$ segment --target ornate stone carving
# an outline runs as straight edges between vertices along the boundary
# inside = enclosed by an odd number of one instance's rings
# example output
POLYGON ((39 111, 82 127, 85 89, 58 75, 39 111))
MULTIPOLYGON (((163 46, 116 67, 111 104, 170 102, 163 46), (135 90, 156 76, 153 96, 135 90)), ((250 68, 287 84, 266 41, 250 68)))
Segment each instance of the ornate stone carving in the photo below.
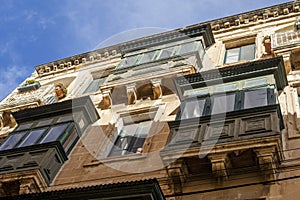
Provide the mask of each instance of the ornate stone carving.
POLYGON ((136 88, 135 84, 130 84, 132 85, 128 85, 126 88, 127 90, 128 104, 130 105, 135 103, 137 99, 136 88))
POLYGON ((161 79, 153 79, 152 81, 151 79, 152 86, 153 84, 152 88, 154 96, 154 99, 160 99, 162 96, 161 81, 161 79))

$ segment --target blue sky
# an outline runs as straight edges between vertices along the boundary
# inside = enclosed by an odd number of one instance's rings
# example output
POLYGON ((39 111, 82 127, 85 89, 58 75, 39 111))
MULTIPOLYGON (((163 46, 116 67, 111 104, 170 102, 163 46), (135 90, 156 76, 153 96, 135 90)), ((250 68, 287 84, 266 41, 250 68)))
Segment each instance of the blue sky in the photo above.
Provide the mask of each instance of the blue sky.
POLYGON ((6 96, 34 71, 34 66, 93 50, 100 43, 108 38, 121 32, 139 28, 150 27, 157 27, 165 29, 174 29, 197 23, 219 18, 277 4, 289 1, 284 0, 184 0, 81 0, 0 0, 1 5, 0 10, 0 100, 6 96))

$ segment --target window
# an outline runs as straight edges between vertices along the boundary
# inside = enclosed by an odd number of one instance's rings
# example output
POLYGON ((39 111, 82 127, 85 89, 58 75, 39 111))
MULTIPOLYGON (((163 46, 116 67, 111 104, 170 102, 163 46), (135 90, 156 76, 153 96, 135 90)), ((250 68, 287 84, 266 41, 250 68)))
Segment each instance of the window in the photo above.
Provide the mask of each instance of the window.
POLYGON ((181 119, 186 119, 191 118, 198 117, 202 116, 206 99, 196 99, 198 100, 188 102, 186 103, 182 112, 181 119))
POLYGON ((231 94, 219 95, 215 95, 213 98, 213 104, 211 114, 225 113, 228 112, 234 111, 235 103, 235 93, 229 93, 231 94))
POLYGON ((181 106, 180 113, 178 113, 177 119, 186 119, 204 116, 217 114, 231 112, 237 110, 247 109, 275 104, 276 102, 276 89, 271 85, 265 85, 264 87, 248 88, 241 90, 236 89, 236 90, 232 92, 234 84, 224 85, 225 89, 218 86, 215 87, 215 91, 216 93, 204 96, 197 97, 195 101, 195 97, 187 99, 183 102, 181 106), (228 90, 230 92, 217 93, 224 90, 228 90))
POLYGON ((138 57, 138 55, 134 55, 136 56, 131 56, 124 58, 121 62, 118 67, 118 69, 129 67, 135 65, 138 57))
POLYGON ((109 155, 110 156, 124 155, 128 154, 139 153, 142 151, 141 149, 143 145, 149 131, 151 127, 152 123, 151 121, 145 121, 143 122, 125 125, 122 129, 118 135, 113 147, 109 155))
POLYGON ((149 62, 153 60, 155 53, 155 51, 151 51, 153 52, 148 52, 143 54, 139 62, 139 64, 141 64, 149 62))
POLYGON ((245 90, 244 107, 245 109, 250 108, 257 107, 259 104, 259 106, 263 106, 268 104, 268 98, 267 100, 268 94, 267 88, 263 88, 261 89, 246 91, 245 90))
POLYGON ((255 58, 255 44, 251 44, 247 45, 234 48, 228 49, 226 50, 224 63, 228 63, 237 62, 243 60, 251 60, 255 58))
POLYGON ((85 90, 83 93, 83 94, 92 93, 98 91, 100 89, 100 85, 104 83, 104 82, 107 77, 100 77, 102 78, 94 79, 85 90))
MULTIPOLYGON (((17 129, 10 134, 7 138, 0 146, 0 150, 6 150, 16 148, 24 147, 33 145, 47 143, 55 141, 60 141, 63 146, 66 140, 67 141, 71 133, 75 131, 75 127, 72 115, 66 115, 58 117, 43 119, 35 121, 29 122, 23 124, 21 123, 17 129)), ((72 145, 77 138, 78 138, 78 134, 76 134, 76 137, 71 140, 72 145)), ((70 149, 65 149, 67 153, 70 149)), ((70 143, 70 141, 67 142, 70 143)))

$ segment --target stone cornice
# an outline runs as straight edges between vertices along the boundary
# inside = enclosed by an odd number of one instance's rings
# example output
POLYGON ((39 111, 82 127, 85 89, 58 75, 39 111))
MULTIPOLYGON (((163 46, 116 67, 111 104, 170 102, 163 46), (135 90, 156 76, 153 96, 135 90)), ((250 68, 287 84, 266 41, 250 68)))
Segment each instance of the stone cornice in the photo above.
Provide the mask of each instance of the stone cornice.
POLYGON ((259 9, 234 15, 218 19, 205 22, 203 23, 207 23, 211 24, 212 30, 215 31, 221 31, 225 29, 229 29, 231 27, 238 27, 241 25, 245 25, 249 24, 250 25, 256 22, 261 21, 265 21, 273 19, 271 18, 276 18, 280 16, 287 16, 292 13, 299 13, 300 11, 300 1, 292 1, 290 2, 284 3, 259 9))

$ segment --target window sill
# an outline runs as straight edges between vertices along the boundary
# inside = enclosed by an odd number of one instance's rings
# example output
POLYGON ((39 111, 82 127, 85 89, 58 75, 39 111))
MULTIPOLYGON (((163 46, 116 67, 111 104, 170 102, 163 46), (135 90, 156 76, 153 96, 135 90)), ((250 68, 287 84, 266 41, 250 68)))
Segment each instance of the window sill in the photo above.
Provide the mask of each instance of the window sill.
POLYGON ((129 161, 145 159, 147 158, 146 154, 141 153, 137 153, 135 154, 131 154, 127 155, 117 156, 102 158, 99 160, 97 160, 95 159, 88 163, 83 165, 83 167, 92 167, 107 163, 120 162, 129 161))

